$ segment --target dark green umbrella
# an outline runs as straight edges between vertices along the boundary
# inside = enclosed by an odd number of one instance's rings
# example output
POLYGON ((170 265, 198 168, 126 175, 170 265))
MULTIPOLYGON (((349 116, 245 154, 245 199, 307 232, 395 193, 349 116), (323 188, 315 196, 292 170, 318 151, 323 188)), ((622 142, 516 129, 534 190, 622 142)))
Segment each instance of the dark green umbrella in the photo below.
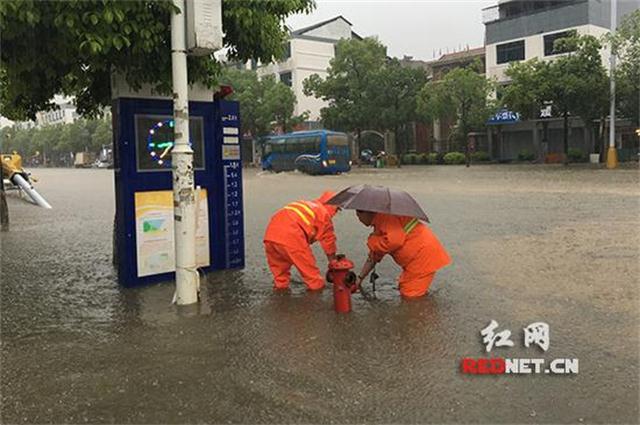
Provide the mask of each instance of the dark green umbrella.
POLYGON ((345 209, 350 209, 383 213, 401 216, 414 217, 429 222, 427 215, 411 195, 404 191, 392 189, 382 186, 373 186, 364 184, 364 185, 351 186, 332 197, 327 203, 331 205, 335 205, 345 209))

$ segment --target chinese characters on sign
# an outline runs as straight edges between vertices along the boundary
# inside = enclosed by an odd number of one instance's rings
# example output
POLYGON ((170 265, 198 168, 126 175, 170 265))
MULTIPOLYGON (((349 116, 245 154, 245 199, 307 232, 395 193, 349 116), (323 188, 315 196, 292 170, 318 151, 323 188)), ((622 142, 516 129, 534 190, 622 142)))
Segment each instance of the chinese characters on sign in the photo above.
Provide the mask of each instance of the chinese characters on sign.
POLYGON ((519 113, 504 109, 499 111, 491 117, 488 121, 489 124, 511 123, 520 122, 520 117, 519 113))
MULTIPOLYGON (((575 358, 558 358, 548 361, 543 358, 472 358, 466 357, 461 360, 461 371, 465 374, 487 374, 491 375, 512 374, 537 374, 541 373, 566 374, 577 374, 579 369, 579 360, 575 358)), ((503 347, 513 347, 514 343, 511 339, 511 331, 507 329, 500 330, 500 324, 492 319, 487 327, 481 329, 480 333, 486 352, 491 352, 492 348, 503 347)), ((545 353, 550 347, 550 326, 544 322, 534 322, 523 328, 523 343, 526 348, 536 345, 545 353)))
MULTIPOLYGON (((500 326, 495 320, 491 320, 490 324, 479 332, 483 338, 483 342, 486 346, 486 351, 490 352, 494 346, 497 347, 506 346, 513 347, 514 343, 510 340, 511 330, 504 330, 497 333, 493 332, 500 326)), ((524 328, 524 346, 528 347, 533 343, 539 346, 545 352, 549 347, 549 324, 542 322, 535 322, 524 328)))
POLYGON ((494 345, 494 342, 496 347, 507 346, 511 347, 515 344, 509 339, 512 331, 506 330, 496 333, 493 331, 500 325, 493 319, 490 324, 480 332, 483 337, 483 341, 486 345, 486 351, 490 352, 494 345))
POLYGON ((549 324, 542 322, 537 322, 531 324, 524 329, 524 343, 525 347, 529 347, 531 343, 537 344, 544 352, 548 351, 550 338, 549 337, 549 324))

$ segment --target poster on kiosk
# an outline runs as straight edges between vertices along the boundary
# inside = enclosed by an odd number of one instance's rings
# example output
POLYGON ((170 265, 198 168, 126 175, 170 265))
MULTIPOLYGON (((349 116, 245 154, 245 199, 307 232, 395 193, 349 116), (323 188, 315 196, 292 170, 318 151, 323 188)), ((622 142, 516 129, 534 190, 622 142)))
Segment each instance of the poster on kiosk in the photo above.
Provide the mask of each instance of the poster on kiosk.
MULTIPOLYGON (((114 258, 117 265, 119 282, 126 287, 175 279, 174 208, 173 204, 171 151, 173 147, 173 103, 169 98, 155 95, 149 90, 132 91, 116 76, 112 84, 114 96, 112 107, 114 131, 114 157, 116 200, 116 213, 114 231, 114 258)), ((237 102, 214 98, 213 91, 190 87, 189 100, 189 123, 190 143, 194 153, 193 161, 197 201, 196 253, 198 269, 205 272, 244 267, 244 241, 239 106, 237 102)))

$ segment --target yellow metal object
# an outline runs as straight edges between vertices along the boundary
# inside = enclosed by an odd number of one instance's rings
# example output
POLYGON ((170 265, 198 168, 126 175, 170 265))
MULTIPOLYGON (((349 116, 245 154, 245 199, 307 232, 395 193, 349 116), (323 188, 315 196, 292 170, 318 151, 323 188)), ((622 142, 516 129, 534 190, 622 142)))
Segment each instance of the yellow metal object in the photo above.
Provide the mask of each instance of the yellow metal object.
POLYGON ((0 154, 2 161, 3 174, 4 174, 6 178, 10 178, 16 173, 23 173, 22 164, 22 159, 20 155, 14 153, 12 154, 0 154))
POLYGON ((607 154, 606 168, 610 169, 614 169, 618 167, 618 165, 617 150, 613 147, 609 147, 607 154))

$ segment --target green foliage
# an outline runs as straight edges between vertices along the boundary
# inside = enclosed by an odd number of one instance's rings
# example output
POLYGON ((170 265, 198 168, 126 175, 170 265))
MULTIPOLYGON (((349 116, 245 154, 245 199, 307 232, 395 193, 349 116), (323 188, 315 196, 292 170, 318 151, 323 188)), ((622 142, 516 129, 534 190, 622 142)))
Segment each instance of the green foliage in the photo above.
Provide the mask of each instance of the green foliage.
MULTIPOLYGON (((92 116, 99 114, 103 107, 110 104, 110 78, 112 70, 122 74, 130 86, 137 88, 146 83, 151 84, 160 93, 169 94, 171 87, 170 19, 174 9, 170 0, 138 1, 121 0, 45 1, 3 0, 0 4, 0 29, 2 40, 0 75, 0 105, 5 116, 17 120, 33 119, 37 111, 54 108, 50 101, 55 94, 74 96, 80 114, 92 116)), ((224 0, 223 7, 224 44, 231 59, 244 60, 255 58, 267 63, 280 55, 287 33, 282 21, 291 14, 309 12, 314 6, 313 0, 282 0, 274 1, 252 0, 224 0)), ((213 56, 189 57, 189 82, 198 81, 213 88, 220 67, 213 56)))
MULTIPOLYGON (((506 73, 511 79, 510 85, 505 88, 503 102, 509 109, 519 112, 526 118, 535 118, 544 104, 551 103, 554 115, 567 117, 573 115, 581 117, 587 127, 591 127, 594 120, 601 119, 607 115, 609 99, 609 81, 600 56, 601 44, 594 36, 574 36, 557 40, 555 44, 560 50, 569 52, 551 61, 540 61, 536 59, 527 62, 510 64, 506 73)), ((564 138, 565 155, 568 149, 568 139, 564 138)))
POLYGON ((243 70, 232 68, 224 68, 221 78, 221 83, 231 85, 235 91, 229 98, 240 102, 242 133, 258 137, 268 134, 272 131, 274 124, 289 132, 297 123, 306 120, 306 114, 293 116, 296 99, 294 94, 290 88, 284 84, 275 80, 272 76, 259 79, 255 71, 243 70))
POLYGON ((324 80, 315 73, 304 81, 304 93, 309 96, 314 96, 328 102, 328 106, 321 109, 321 116, 325 127, 347 131, 353 131, 378 128, 380 111, 375 107, 375 99, 378 95, 374 82, 376 80, 375 73, 386 63, 386 48, 375 38, 341 40, 337 43, 335 56, 331 61, 327 76, 324 80))
POLYGON ((4 153, 17 151, 25 160, 35 156, 42 158, 46 156, 51 165, 65 165, 65 161, 72 161, 72 154, 83 151, 98 152, 104 145, 111 146, 112 138, 111 123, 103 119, 93 120, 80 119, 70 124, 62 124, 46 126, 39 128, 23 129, 16 127, 7 127, 0 129, 0 152, 4 153))
POLYGON ((425 153, 421 153, 423 154, 418 154, 417 159, 417 163, 422 164, 429 164, 429 154, 425 153))
POLYGON ((433 165, 440 163, 442 162, 440 161, 439 163, 438 154, 436 153, 429 153, 427 157, 427 163, 433 165))
POLYGON ((607 115, 609 104, 609 80, 600 55, 601 44, 594 36, 578 36, 555 41, 561 47, 565 44, 572 52, 550 63, 548 73, 550 80, 545 94, 558 110, 564 110, 581 117, 588 126, 595 120, 607 115))
POLYGON ((583 162, 587 160, 587 156, 581 149, 575 148, 570 148, 568 151, 568 157, 571 162, 583 162))
POLYGON ((464 153, 458 152, 450 152, 446 154, 445 154, 443 158, 445 164, 451 165, 456 164, 462 164, 466 162, 466 158, 464 153))
POLYGON ((473 161, 480 162, 490 161, 490 155, 486 152, 482 151, 478 151, 471 154, 471 158, 473 161))
POLYGON ((556 115, 565 113, 574 114, 589 122, 605 114, 608 103, 608 79, 600 57, 601 44, 594 36, 574 36, 556 40, 555 44, 559 50, 570 52, 551 61, 541 61, 536 58, 526 62, 512 62, 506 72, 511 81, 504 91, 502 102, 507 108, 520 113, 525 119, 537 118, 540 110, 546 104, 551 102, 556 115))
POLYGON ((293 116, 294 109, 296 102, 295 95, 290 87, 281 82, 275 80, 274 76, 262 78, 263 84, 266 85, 263 102, 264 107, 262 113, 268 116, 271 115, 276 125, 284 132, 290 132, 295 125, 305 121, 308 117, 308 111, 298 116, 293 116))
POLYGON ((426 73, 421 69, 415 69, 403 66, 398 59, 394 58, 386 61, 385 65, 375 71, 373 77, 374 93, 372 109, 379 111, 377 128, 392 130, 396 136, 398 152, 404 152, 408 145, 404 139, 400 137, 398 129, 402 126, 420 119, 416 106, 417 96, 421 88, 426 84, 426 73))
POLYGON ((533 161, 535 158, 535 154, 532 152, 528 150, 521 150, 518 154, 518 160, 521 161, 533 161))
POLYGON ((501 101, 509 110, 520 113, 523 119, 533 119, 538 118, 540 110, 544 107, 544 103, 546 100, 547 82, 547 63, 534 58, 528 61, 522 62, 511 62, 505 73, 511 81, 506 87, 502 87, 502 96, 501 101))
POLYGON ((430 120, 446 118, 456 122, 455 136, 461 146, 466 143, 466 135, 471 131, 483 128, 488 118, 494 113, 496 108, 492 101, 488 100, 489 95, 495 85, 471 68, 458 68, 447 73, 443 79, 427 83, 422 89, 418 97, 418 111, 426 118, 430 120))
POLYGON ((418 155, 414 153, 410 153, 408 154, 404 154, 402 157, 402 163, 405 164, 411 165, 420 163, 420 160, 418 155))

